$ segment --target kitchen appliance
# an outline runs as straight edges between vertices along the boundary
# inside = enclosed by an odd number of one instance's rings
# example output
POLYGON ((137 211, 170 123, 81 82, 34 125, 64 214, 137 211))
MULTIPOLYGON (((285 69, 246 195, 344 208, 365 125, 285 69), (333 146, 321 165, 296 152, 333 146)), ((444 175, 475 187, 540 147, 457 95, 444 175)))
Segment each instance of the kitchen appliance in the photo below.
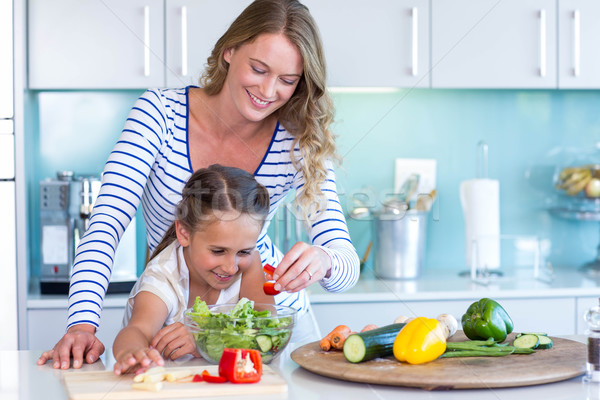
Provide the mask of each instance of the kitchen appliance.
POLYGON ((375 249, 374 272, 377 277, 385 279, 413 279, 419 276, 424 264, 428 212, 424 211, 410 210, 395 212, 385 211, 385 209, 375 215, 375 249))
POLYGON ((15 144, 15 112, 15 95, 14 88, 15 77, 13 39, 13 1, 0 0, 0 227, 0 273, 2 277, 0 281, 0 320, 3 324, 3 328, 0 334, 0 350, 16 350, 18 346, 19 306, 18 302, 17 281, 16 199, 15 144))
MULTIPOLYGON (((100 189, 101 182, 98 176, 77 176, 71 171, 60 171, 54 179, 47 179, 40 182, 40 215, 41 267, 40 288, 42 294, 68 294, 70 277, 76 248, 88 227, 93 205, 100 189)), ((106 293, 129 293, 137 279, 136 256, 136 225, 134 217, 124 234, 116 251, 111 279, 106 293)))

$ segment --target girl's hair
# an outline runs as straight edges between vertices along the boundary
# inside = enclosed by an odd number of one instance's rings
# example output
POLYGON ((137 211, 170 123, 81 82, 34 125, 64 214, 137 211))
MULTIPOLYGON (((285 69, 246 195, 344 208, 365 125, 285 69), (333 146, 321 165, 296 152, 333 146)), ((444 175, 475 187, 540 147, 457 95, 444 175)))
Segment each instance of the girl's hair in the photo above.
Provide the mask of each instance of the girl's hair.
POLYGON ((326 90, 326 65, 323 48, 318 29, 307 7, 296 0, 255 0, 236 19, 222 37, 218 40, 207 61, 207 67, 201 79, 200 84, 208 95, 215 95, 222 90, 227 74, 229 65, 224 59, 224 52, 230 48, 237 48, 256 39, 260 34, 283 34, 298 48, 303 60, 303 73, 294 93, 288 102, 276 111, 276 115, 280 122, 295 138, 293 145, 300 147, 302 162, 290 151, 293 165, 302 172, 305 182, 297 195, 298 201, 305 217, 314 218, 316 211, 323 208, 324 195, 321 190, 321 184, 325 181, 327 173, 326 160, 340 161, 335 149, 335 137, 329 128, 333 120, 333 104, 326 90))
MULTIPOLYGON (((181 223, 191 232, 201 230, 220 217, 214 212, 229 212, 233 211, 255 217, 258 224, 262 227, 269 212, 270 200, 267 189, 255 180, 253 175, 241 169, 214 164, 206 168, 197 170, 189 179, 182 192, 182 198, 176 209, 175 219, 181 223)), ((174 222, 166 232, 161 241, 154 250, 150 260, 171 244, 177 237, 174 222)))

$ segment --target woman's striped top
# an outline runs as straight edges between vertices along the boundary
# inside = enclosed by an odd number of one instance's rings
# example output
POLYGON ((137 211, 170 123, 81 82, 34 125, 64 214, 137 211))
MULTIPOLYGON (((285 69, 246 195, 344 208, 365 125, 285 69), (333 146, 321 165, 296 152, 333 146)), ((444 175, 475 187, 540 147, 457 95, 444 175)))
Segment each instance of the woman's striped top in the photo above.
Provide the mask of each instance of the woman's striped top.
MULTIPOLYGON (((114 255, 119 241, 141 202, 149 249, 151 253, 174 220, 174 211, 181 198, 182 189, 192 173, 188 144, 188 88, 178 89, 155 89, 146 91, 137 101, 130 112, 121 135, 107 161, 102 177, 102 185, 94 207, 89 226, 77 249, 71 276, 67 328, 75 324, 88 323, 98 327, 104 298, 110 278, 114 255)), ((343 291, 355 285, 359 275, 359 259, 349 237, 344 215, 337 195, 334 170, 329 165, 329 174, 322 188, 327 198, 327 206, 307 230, 313 245, 320 246, 332 259, 331 277, 319 281, 324 289, 334 292, 343 291)), ((289 192, 303 185, 302 173, 293 167, 289 152, 294 151, 300 159, 299 148, 292 149, 293 137, 279 124, 274 132, 268 151, 254 174, 255 178, 268 189, 271 201, 269 216, 257 243, 263 263, 278 264, 282 256, 266 233, 269 223, 277 208, 289 192)), ((305 310, 308 303, 306 294, 303 290, 296 293, 282 293, 276 297, 277 303, 291 306, 299 310, 305 310)))

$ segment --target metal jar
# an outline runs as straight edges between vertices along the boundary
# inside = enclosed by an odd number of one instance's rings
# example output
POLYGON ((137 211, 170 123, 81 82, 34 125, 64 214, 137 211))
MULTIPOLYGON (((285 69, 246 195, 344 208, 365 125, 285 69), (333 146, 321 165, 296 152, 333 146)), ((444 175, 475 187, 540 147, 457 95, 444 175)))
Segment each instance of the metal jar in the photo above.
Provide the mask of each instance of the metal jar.
POLYGON ((374 248, 375 252, 374 271, 376 276, 385 279, 412 279, 418 277, 423 267, 425 255, 426 231, 428 212, 411 210, 399 213, 385 212, 380 213, 375 216, 375 239, 374 248))

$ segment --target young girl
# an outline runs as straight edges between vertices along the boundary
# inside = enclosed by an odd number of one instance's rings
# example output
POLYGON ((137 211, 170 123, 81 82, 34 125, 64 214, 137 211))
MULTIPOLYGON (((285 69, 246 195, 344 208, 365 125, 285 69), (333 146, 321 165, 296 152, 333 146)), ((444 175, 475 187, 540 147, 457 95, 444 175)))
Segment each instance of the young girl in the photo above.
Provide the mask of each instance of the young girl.
POLYGON ((186 354, 198 356, 193 338, 182 323, 185 309, 191 307, 197 295, 208 304, 236 303, 242 296, 263 303, 273 303, 273 297, 264 295, 263 289, 264 277, 256 244, 269 210, 270 201, 267 189, 258 183, 251 174, 238 168, 212 165, 194 173, 184 187, 181 200, 177 207, 175 220, 155 250, 145 270, 130 293, 124 320, 124 327, 116 337, 113 348, 115 359, 114 372, 118 374, 146 367, 153 362, 158 365, 164 364, 163 357, 174 359, 186 354))

